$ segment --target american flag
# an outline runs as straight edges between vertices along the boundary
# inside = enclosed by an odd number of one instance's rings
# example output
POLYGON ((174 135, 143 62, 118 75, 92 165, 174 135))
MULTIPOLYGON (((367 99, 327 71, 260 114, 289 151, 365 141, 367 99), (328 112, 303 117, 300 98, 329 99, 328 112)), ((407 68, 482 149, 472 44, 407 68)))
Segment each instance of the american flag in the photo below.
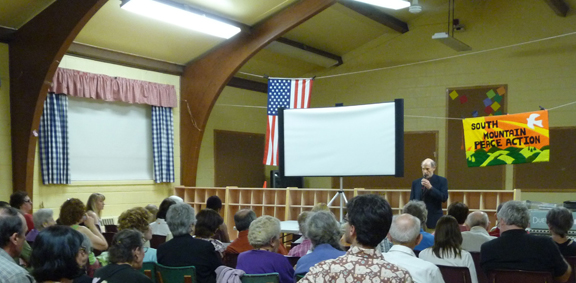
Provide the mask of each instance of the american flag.
POLYGON ((266 135, 266 143, 263 163, 266 165, 278 166, 278 122, 277 118, 278 114, 278 108, 283 107, 286 109, 309 108, 310 95, 312 84, 312 79, 269 79, 268 84, 268 104, 267 108, 268 114, 268 121, 266 135))

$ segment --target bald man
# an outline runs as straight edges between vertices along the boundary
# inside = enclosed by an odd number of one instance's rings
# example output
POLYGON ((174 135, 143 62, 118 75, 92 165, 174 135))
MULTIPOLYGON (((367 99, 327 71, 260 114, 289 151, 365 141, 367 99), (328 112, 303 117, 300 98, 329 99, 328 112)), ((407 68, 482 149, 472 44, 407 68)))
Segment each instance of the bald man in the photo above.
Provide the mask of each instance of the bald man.
POLYGON ((490 224, 490 222, 487 214, 481 211, 475 211, 469 214, 465 222, 468 227, 470 227, 470 231, 462 232, 462 236, 463 240, 462 245, 462 249, 471 252, 480 252, 482 244, 496 238, 495 236, 490 236, 487 230, 490 224))
POLYGON ((436 167, 434 160, 427 158, 421 164, 423 177, 413 181, 411 189, 410 200, 420 200, 425 202, 428 214, 426 225, 429 229, 434 229, 439 218, 443 216, 442 203, 447 201, 448 197, 448 186, 447 179, 443 177, 434 174, 436 167))

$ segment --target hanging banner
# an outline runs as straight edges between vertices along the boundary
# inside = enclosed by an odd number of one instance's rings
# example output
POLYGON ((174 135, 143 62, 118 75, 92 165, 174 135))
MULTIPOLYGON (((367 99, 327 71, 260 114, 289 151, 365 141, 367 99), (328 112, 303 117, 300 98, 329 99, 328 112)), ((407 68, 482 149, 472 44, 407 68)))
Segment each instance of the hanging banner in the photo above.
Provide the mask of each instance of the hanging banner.
POLYGON ((545 110, 511 115, 491 116, 463 119, 463 125, 467 163, 469 167, 481 167, 497 165, 543 162, 549 162, 549 134, 548 111, 545 110))

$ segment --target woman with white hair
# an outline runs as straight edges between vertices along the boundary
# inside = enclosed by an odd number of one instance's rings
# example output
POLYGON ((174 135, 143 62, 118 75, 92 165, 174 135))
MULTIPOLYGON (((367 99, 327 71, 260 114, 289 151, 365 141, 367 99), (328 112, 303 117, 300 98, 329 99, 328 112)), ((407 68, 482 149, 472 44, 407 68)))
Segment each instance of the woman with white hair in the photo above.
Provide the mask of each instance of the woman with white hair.
POLYGON ((332 213, 328 211, 317 211, 319 212, 309 214, 305 223, 306 236, 312 243, 311 253, 305 255, 299 259, 295 270, 295 274, 304 274, 308 272, 310 268, 320 262, 330 259, 336 258, 345 254, 340 247, 341 230, 340 225, 334 217, 332 213))
POLYGON ((35 228, 28 232, 26 236, 26 241, 30 242, 34 242, 39 232, 48 227, 55 225, 56 223, 53 217, 53 213, 52 209, 44 208, 36 211, 33 215, 33 220, 35 228))
POLYGON ((280 283, 290 283, 294 282, 294 270, 287 258, 277 253, 278 248, 280 244, 280 220, 271 216, 261 216, 252 222, 249 227, 248 238, 250 245, 255 249, 241 253, 238 257, 236 269, 242 270, 248 274, 279 273, 280 279, 280 283))

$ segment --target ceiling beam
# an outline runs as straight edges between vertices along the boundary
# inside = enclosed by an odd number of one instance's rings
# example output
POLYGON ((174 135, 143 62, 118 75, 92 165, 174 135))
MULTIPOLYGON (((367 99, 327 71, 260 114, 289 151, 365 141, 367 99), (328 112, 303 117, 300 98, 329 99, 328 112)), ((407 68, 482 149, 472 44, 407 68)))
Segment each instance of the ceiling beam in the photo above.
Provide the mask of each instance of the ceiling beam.
POLYGON ((557 15, 564 17, 566 17, 569 7, 564 0, 544 0, 557 15))
POLYGON ((33 198, 34 165, 37 142, 37 132, 47 92, 60 61, 74 39, 89 20, 108 0, 57 0, 17 30, 9 45, 10 99, 12 163, 13 191, 22 190, 27 192, 33 198))
POLYGON ((8 43, 13 39, 15 34, 17 30, 12 28, 1 26, 0 27, 0 42, 3 43, 8 43))
POLYGON ((187 186, 195 186, 201 144, 205 128, 212 109, 223 89, 235 73, 252 57, 261 49, 287 32, 334 4, 337 0, 301 0, 276 14, 253 28, 250 34, 242 33, 238 34, 203 56, 187 65, 181 80, 181 99, 189 102, 191 111, 180 111, 180 119, 181 175, 181 184, 187 186))
POLYGON ((297 48, 301 49, 305 51, 319 55, 337 61, 337 63, 333 66, 338 66, 343 64, 343 62, 342 57, 329 52, 318 49, 304 44, 296 41, 291 40, 286 38, 280 37, 275 41, 297 48))
POLYGON ((234 77, 230 79, 230 80, 227 84, 227 86, 234 87, 247 90, 258 92, 265 93, 267 94, 268 90, 268 85, 265 83, 250 80, 237 77, 234 77))
POLYGON ((396 31, 401 33, 405 33, 409 31, 407 23, 404 22, 394 17, 383 12, 377 8, 371 5, 364 3, 356 1, 350 0, 341 0, 337 2, 348 8, 383 25, 384 25, 396 31))

